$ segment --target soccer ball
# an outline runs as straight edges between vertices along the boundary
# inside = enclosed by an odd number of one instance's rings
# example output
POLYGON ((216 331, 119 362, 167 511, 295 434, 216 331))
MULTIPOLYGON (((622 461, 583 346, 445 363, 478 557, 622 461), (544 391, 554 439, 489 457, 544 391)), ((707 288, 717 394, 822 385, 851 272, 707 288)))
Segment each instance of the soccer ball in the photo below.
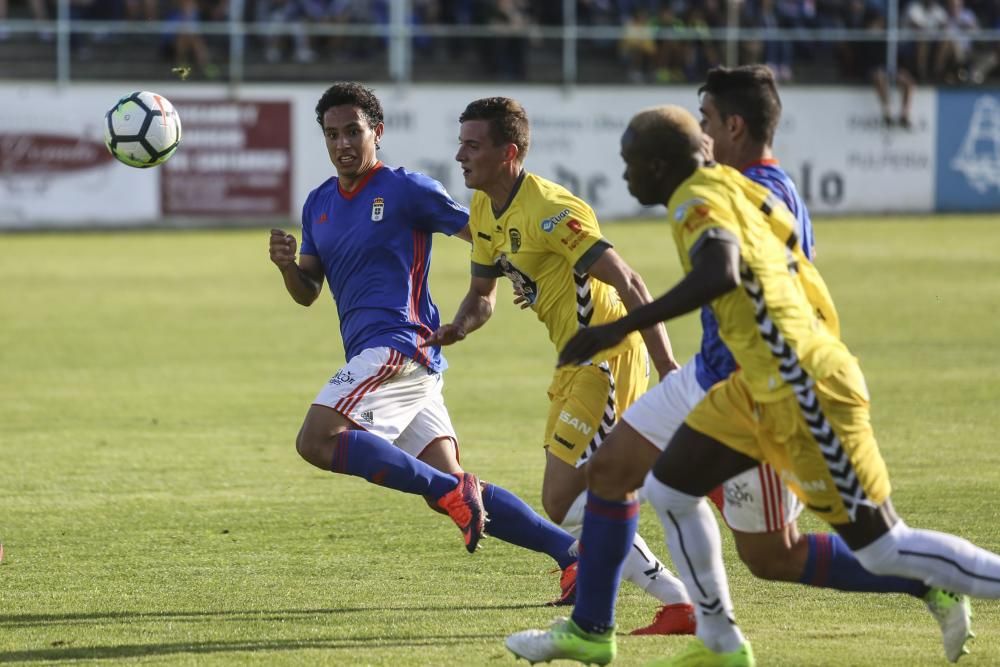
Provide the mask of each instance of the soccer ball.
POLYGON ((139 168, 147 168, 161 165, 175 152, 180 142, 182 133, 179 115, 170 102, 162 96, 147 90, 133 93, 120 99, 105 115, 105 143, 112 155, 124 164, 139 168))

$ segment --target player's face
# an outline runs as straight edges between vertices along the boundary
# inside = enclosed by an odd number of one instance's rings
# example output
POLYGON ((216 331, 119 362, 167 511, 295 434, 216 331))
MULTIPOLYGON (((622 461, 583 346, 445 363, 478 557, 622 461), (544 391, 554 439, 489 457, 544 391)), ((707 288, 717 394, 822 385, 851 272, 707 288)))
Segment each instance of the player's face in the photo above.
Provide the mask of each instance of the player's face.
POLYGON ((701 118, 700 123, 702 131, 712 139, 714 159, 720 163, 735 167, 731 161, 734 154, 732 139, 727 124, 721 115, 713 97, 710 93, 705 93, 702 98, 700 109, 701 118))
POLYGON ((459 140, 460 145, 455 158, 461 165, 465 184, 468 188, 482 190, 502 176, 508 152, 506 145, 496 145, 490 135, 489 120, 469 120, 461 123, 459 140))
POLYGON ((638 147, 639 140, 630 127, 623 135, 621 141, 621 156, 625 164, 623 178, 627 182, 629 193, 638 200, 640 204, 651 205, 663 202, 663 198, 659 192, 656 176, 656 167, 653 161, 641 153, 638 147))
POLYGON ((340 105, 329 108, 323 115, 323 130, 330 159, 336 169, 339 178, 348 180, 356 178, 367 172, 376 162, 376 141, 381 138, 384 126, 381 122, 372 129, 360 108, 350 105, 340 105))

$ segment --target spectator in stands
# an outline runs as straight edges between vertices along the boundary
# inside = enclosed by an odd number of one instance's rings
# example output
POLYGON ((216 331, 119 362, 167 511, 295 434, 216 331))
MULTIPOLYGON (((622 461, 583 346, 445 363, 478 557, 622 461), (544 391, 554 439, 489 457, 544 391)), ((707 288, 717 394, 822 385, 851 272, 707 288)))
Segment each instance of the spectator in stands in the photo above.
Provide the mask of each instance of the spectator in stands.
MULTIPOLYGON (((1000 42, 994 41, 992 42, 978 42, 973 49, 973 55, 969 75, 969 82, 981 85, 1000 62, 1000 42)), ((969 0, 969 4, 973 9, 978 19, 980 25, 992 30, 1000 30, 1000 0, 969 0)))
MULTIPOLYGON (((857 42, 850 46, 850 52, 854 55, 853 72, 874 84, 882 113, 883 123, 887 128, 897 124, 905 130, 911 127, 910 109, 915 83, 912 74, 902 65, 898 66, 895 78, 896 87, 901 97, 900 111, 898 116, 892 115, 890 97, 890 82, 887 70, 887 44, 884 38, 886 27, 885 19, 881 12, 871 7, 865 8, 863 0, 852 0, 849 4, 853 12, 857 12, 860 6, 864 12, 863 24, 865 29, 882 37, 878 40, 857 42)), ((845 27, 856 27, 849 24, 845 27)))
MULTIPOLYGON (((947 24, 948 17, 943 7, 935 0, 913 0, 907 7, 904 20, 904 26, 929 36, 939 34, 947 24)), ((919 81, 927 81, 930 73, 930 65, 935 60, 934 55, 938 48, 937 42, 930 40, 920 40, 913 44, 904 45, 903 51, 907 60, 912 60, 915 73, 919 81)))
MULTIPOLYGON (((387 25, 389 21, 389 0, 331 0, 328 5, 326 21, 341 25, 364 24, 387 25)), ((387 38, 381 38, 365 36, 358 36, 336 41, 349 56, 364 58, 372 51, 385 47, 388 42, 387 38)))
POLYGON ((662 6, 656 20, 659 39, 656 43, 655 68, 655 79, 661 83, 684 81, 690 80, 686 73, 691 66, 694 59, 692 44, 684 40, 674 39, 670 37, 684 32, 686 28, 683 20, 676 14, 673 4, 667 4, 662 6))
MULTIPOLYGON (((453 26, 464 26, 471 25, 475 22, 476 14, 476 0, 439 0, 441 19, 442 23, 453 26)), ((469 47, 469 38, 454 37, 447 40, 449 56, 454 59, 462 56, 469 47)))
MULTIPOLYGON (((793 27, 798 19, 795 6, 786 2, 779 3, 774 0, 749 0, 745 5, 741 24, 750 28, 779 29, 793 27)), ((770 38, 760 42, 751 41, 746 44, 749 60, 758 62, 763 61, 774 73, 776 78, 782 81, 789 81, 792 77, 793 43, 787 40, 770 38)))
POLYGON ((700 35, 701 39, 690 43, 688 65, 685 70, 688 81, 701 80, 705 71, 722 64, 721 52, 716 42, 712 41, 708 35, 710 28, 722 26, 721 13, 718 9, 718 3, 713 0, 707 0, 702 3, 692 3, 688 11, 686 22, 689 29, 700 35))
POLYGON ((656 30, 645 8, 640 7, 629 17, 623 27, 624 31, 620 44, 620 52, 626 66, 628 80, 633 83, 642 83, 649 79, 657 51, 656 37, 656 30))
POLYGON ((940 42, 934 68, 935 78, 950 83, 955 83, 959 80, 968 80, 969 76, 968 68, 972 49, 972 43, 968 36, 969 32, 977 31, 980 27, 977 18, 972 11, 964 6, 963 0, 947 0, 947 18, 944 30, 945 39, 940 42))
POLYGON ((256 15, 258 19, 271 23, 266 35, 265 59, 270 63, 276 63, 282 60, 289 42, 294 43, 294 57, 297 63, 309 63, 314 61, 316 57, 309 37, 303 28, 305 21, 322 21, 326 16, 324 3, 318 0, 259 0, 256 15))
POLYGON ((483 16, 486 24, 492 27, 499 36, 488 39, 488 46, 484 51, 490 71, 504 80, 523 81, 527 76, 527 53, 529 45, 528 34, 532 26, 525 0, 497 0, 484 8, 483 16))
MULTIPOLYGON (((29 4, 35 21, 44 21, 48 20, 48 15, 46 6, 44 0, 29 0, 29 4)), ((8 0, 0 0, 0 22, 5 21, 8 16, 8 0)), ((0 25, 0 41, 8 39, 10 32, 5 28, 0 25)), ((39 33, 41 37, 47 41, 52 38, 52 32, 48 30, 44 30, 39 33)))
POLYGON ((125 19, 133 21, 138 21, 143 20, 152 22, 160 20, 158 0, 125 0, 125 19))
MULTIPOLYGON (((173 9, 166 15, 166 22, 171 25, 164 34, 164 48, 167 55, 173 59, 178 66, 190 68, 195 63, 204 77, 211 79, 219 78, 219 68, 212 63, 210 53, 204 37, 200 30, 202 13, 197 0, 175 0, 173 9)), ((211 6, 209 13, 214 15, 215 6, 211 6)))

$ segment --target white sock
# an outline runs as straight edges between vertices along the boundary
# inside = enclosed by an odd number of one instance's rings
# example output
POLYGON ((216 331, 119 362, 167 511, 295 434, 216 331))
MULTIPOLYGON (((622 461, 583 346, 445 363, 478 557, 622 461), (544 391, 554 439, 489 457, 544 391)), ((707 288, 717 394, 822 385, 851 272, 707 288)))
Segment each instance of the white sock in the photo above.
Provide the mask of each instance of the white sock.
POLYGON ((898 576, 921 580, 927 585, 975 597, 995 599, 1000 598, 1000 556, 976 546, 961 537, 929 530, 913 529, 900 520, 887 533, 868 546, 853 552, 864 567, 874 574, 898 576))
POLYGON ((661 483, 651 473, 646 477, 645 495, 658 514, 666 532, 669 551, 698 613, 697 636, 712 650, 718 652, 730 652, 738 650, 744 642, 744 637, 736 624, 723 561, 720 534, 714 515, 704 499, 684 494, 661 483))
MULTIPOLYGON (((636 532, 633 543, 633 548, 628 551, 623 567, 622 578, 631 582, 664 604, 691 603, 682 581, 675 577, 651 551, 643 538, 636 532)), ((578 538, 581 532, 586 503, 587 493, 583 492, 574 501, 560 525, 563 529, 578 538)))
POLYGON ((622 578, 630 581, 665 605, 680 604, 691 604, 683 582, 672 574, 651 551, 643 538, 637 532, 634 537, 633 546, 624 562, 622 573, 622 578))

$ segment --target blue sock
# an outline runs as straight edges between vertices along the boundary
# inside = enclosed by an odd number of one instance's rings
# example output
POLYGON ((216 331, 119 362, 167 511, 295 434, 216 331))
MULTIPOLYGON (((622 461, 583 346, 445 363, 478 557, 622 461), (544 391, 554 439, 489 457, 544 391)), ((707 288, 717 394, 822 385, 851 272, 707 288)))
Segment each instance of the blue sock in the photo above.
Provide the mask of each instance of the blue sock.
POLYGON ((506 542, 535 551, 545 553, 552 557, 562 570, 578 559, 567 552, 575 540, 573 536, 539 515, 518 497, 506 490, 493 484, 486 484, 482 495, 484 505, 489 519, 486 530, 488 534, 506 542))
POLYGON ((454 476, 437 470, 407 453, 380 437, 363 430, 347 430, 338 434, 331 466, 333 472, 361 477, 372 483, 408 493, 439 498, 455 488, 457 481, 454 476))
POLYGON ((904 593, 921 598, 928 592, 928 587, 919 580, 890 576, 875 575, 864 569, 843 540, 836 534, 819 533, 807 535, 809 551, 805 569, 799 582, 808 585, 845 591, 895 593, 904 593))
POLYGON ((583 527, 577 577, 576 602, 572 617, 577 626, 589 633, 605 633, 614 627, 615 606, 623 563, 632 545, 638 521, 639 505, 638 501, 618 502, 605 500, 588 491, 583 527))

